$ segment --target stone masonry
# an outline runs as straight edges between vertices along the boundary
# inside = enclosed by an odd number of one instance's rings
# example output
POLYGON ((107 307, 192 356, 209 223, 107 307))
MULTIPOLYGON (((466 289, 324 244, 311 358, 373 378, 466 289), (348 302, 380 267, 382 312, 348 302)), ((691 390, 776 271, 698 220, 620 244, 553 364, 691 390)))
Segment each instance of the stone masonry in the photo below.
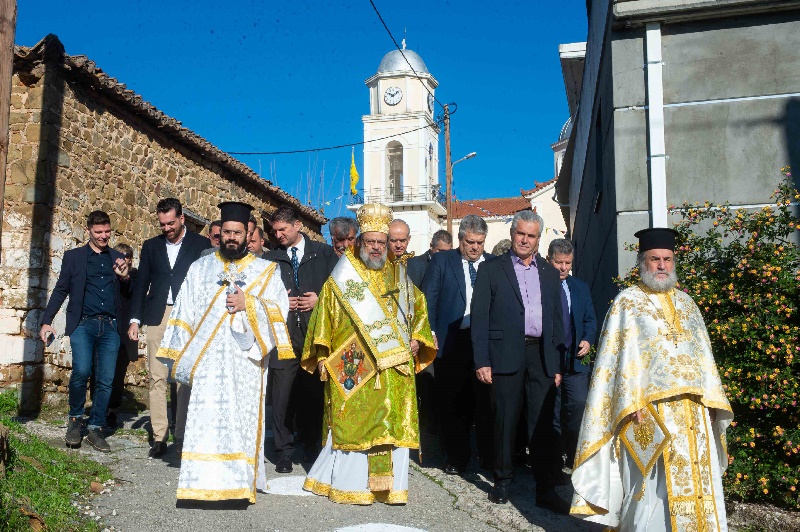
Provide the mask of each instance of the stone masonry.
MULTIPOLYGON (((19 385, 22 410, 37 411, 45 392, 65 391, 71 365, 69 338, 61 335, 47 349, 37 337, 41 315, 58 276, 64 251, 86 243, 85 219, 89 212, 98 208, 110 213, 114 234, 111 245, 124 241, 135 249, 134 266, 143 241, 160 233, 155 220, 155 204, 163 197, 178 197, 184 205, 190 227, 201 230, 218 215, 217 203, 228 200, 247 201, 264 221, 278 207, 287 203, 300 211, 305 231, 312 238, 320 240, 324 216, 309 208, 161 112, 113 78, 109 77, 84 56, 67 56, 60 41, 51 34, 32 48, 16 47, 10 117, 10 135, 0 259, 0 387, 19 385)), ((128 384, 143 384, 144 366, 142 359, 129 367, 128 384)), ((53 324, 57 331, 64 332, 66 302, 53 324)))

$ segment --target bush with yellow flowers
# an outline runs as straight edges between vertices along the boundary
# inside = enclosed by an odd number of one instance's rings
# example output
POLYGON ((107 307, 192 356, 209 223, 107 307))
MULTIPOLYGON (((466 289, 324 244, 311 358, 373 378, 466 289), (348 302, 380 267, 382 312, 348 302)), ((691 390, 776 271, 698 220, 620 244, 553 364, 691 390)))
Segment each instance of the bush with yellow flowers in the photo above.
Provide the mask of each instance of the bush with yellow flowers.
MULTIPOLYGON (((734 411, 735 419, 727 433, 729 466, 723 479, 727 497, 750 502, 766 502, 790 509, 800 509, 800 303, 800 249, 797 244, 800 228, 797 205, 800 195, 794 187, 789 168, 783 168, 784 179, 772 195, 773 203, 758 210, 732 209, 728 205, 686 204, 670 209, 683 217, 674 227, 680 234, 676 257, 680 289, 691 295, 703 313, 724 387, 734 411)), ((627 287, 639 278, 635 269, 617 282, 627 287)))

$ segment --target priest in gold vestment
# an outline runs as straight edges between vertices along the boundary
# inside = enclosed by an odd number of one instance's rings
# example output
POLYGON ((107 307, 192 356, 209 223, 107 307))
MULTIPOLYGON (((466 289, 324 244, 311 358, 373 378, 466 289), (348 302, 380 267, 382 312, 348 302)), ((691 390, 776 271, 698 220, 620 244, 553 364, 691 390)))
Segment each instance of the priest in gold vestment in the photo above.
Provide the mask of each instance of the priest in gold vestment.
POLYGON ((654 228, 636 232, 640 242, 638 261, 641 281, 618 294, 608 311, 600 338, 596 362, 581 429, 572 478, 575 490, 570 514, 610 526, 622 531, 726 531, 727 527, 721 477, 728 464, 725 433, 733 418, 711 351, 709 337, 700 311, 689 295, 676 288, 674 253, 676 232, 670 229, 654 228))
POLYGON ((415 375, 435 359, 434 341, 428 321, 425 297, 407 277, 404 257, 397 259, 387 251, 388 228, 393 212, 383 205, 369 204, 359 208, 357 216, 361 232, 355 248, 346 250, 322 290, 309 324, 301 366, 311 373, 318 367, 325 383, 324 400, 324 447, 304 482, 304 489, 338 503, 370 504, 376 501, 392 504, 405 504, 408 499, 409 450, 420 448, 415 382, 415 375))

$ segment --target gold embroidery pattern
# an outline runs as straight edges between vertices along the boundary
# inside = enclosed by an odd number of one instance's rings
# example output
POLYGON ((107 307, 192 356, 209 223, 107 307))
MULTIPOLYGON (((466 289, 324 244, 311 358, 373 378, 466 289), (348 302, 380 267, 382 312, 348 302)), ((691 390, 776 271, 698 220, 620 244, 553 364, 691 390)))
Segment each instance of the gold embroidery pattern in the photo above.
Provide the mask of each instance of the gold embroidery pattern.
POLYGON ((172 326, 179 327, 183 329, 191 335, 193 331, 190 325, 186 322, 182 320, 170 318, 167 323, 167 326, 172 326))
POLYGON ((317 495, 326 497, 330 494, 331 488, 330 484, 325 484, 314 479, 310 477, 307 477, 304 482, 302 489, 308 491, 317 495))
POLYGON ((652 420, 645 420, 642 422, 635 426, 633 430, 635 441, 641 448, 643 450, 647 449, 654 440, 655 424, 652 420))
POLYGON ((329 499, 333 502, 345 504, 366 505, 371 505, 374 501, 374 495, 369 491, 347 491, 331 488, 329 495, 329 499))
POLYGON ((345 283, 346 290, 343 293, 343 295, 346 299, 358 301, 363 301, 365 297, 364 291, 368 287, 368 283, 365 281, 358 282, 351 279, 347 279, 345 283))
POLYGON ((220 454, 206 453, 184 452, 180 455, 182 460, 200 461, 234 461, 241 460, 246 462, 251 465, 255 465, 255 457, 250 457, 243 453, 232 453, 220 454))
POLYGON ((364 324, 365 331, 366 330, 368 334, 385 326, 390 326, 392 321, 391 317, 386 317, 385 319, 376 321, 371 324, 364 324))
POLYGON ((227 489, 218 490, 202 489, 177 488, 177 498, 182 499, 212 501, 227 500, 244 499, 248 499, 250 503, 255 503, 255 492, 247 488, 227 489))

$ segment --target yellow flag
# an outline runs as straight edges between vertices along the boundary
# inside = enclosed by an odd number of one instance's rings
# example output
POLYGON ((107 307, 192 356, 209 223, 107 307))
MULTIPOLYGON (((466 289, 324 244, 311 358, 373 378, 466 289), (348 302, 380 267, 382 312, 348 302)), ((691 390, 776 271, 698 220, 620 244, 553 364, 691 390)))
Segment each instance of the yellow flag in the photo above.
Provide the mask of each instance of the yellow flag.
POLYGON ((351 195, 355 196, 357 193, 357 189, 356 187, 360 178, 356 168, 354 157, 354 149, 351 155, 350 177, 351 191, 351 195))

